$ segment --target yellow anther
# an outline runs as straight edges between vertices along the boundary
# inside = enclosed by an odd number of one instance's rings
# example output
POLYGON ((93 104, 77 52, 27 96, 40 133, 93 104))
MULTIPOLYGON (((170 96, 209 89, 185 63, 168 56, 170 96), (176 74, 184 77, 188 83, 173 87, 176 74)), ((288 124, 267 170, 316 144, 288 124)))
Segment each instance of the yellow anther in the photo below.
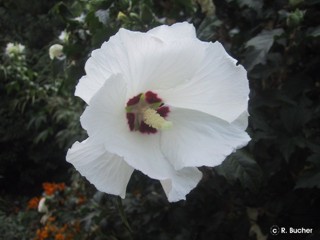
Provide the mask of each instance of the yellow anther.
POLYGON ((167 129, 168 129, 172 126, 172 122, 165 120, 162 116, 153 109, 149 108, 145 110, 143 114, 143 121, 149 126, 159 130, 162 129, 162 130, 167 129))

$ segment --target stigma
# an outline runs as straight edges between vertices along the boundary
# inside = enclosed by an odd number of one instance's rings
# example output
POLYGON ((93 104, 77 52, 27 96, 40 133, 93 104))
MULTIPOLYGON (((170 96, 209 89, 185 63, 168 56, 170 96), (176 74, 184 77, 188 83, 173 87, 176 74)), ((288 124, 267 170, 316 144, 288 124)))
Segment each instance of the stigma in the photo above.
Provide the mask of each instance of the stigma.
POLYGON ((168 129, 172 127, 172 122, 165 120, 158 112, 153 109, 149 108, 145 110, 143 114, 143 121, 149 126, 158 130, 163 130, 168 129))

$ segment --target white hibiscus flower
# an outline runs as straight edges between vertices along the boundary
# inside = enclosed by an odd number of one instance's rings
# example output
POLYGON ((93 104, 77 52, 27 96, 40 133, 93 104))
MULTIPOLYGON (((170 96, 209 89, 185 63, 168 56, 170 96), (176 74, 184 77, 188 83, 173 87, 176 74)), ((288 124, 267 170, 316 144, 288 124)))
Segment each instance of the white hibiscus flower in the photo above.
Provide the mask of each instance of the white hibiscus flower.
POLYGON ((144 33, 122 29, 99 49, 93 51, 85 66, 86 75, 81 78, 76 88, 75 95, 81 97, 88 105, 80 120, 89 137, 81 143, 76 142, 67 153, 67 160, 74 165, 76 169, 101 191, 125 197, 126 187, 134 169, 139 170, 151 178, 160 180, 169 201, 177 201, 183 199, 200 181, 202 174, 196 167, 218 165, 234 150, 247 144, 250 139, 245 131, 248 117, 247 106, 249 89, 245 68, 236 64, 236 60, 229 56, 220 43, 203 42, 197 39, 193 25, 186 23, 178 23, 171 26, 161 26, 144 33))
POLYGON ((23 55, 25 50, 25 46, 19 43, 10 43, 12 42, 8 43, 6 47, 5 52, 7 56, 12 57, 20 55, 23 55))

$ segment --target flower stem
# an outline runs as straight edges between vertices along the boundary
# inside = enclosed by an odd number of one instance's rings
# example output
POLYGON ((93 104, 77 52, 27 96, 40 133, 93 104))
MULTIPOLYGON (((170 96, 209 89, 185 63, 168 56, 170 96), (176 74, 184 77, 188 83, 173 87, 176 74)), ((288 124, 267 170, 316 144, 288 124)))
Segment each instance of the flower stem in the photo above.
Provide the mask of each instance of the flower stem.
POLYGON ((122 202, 122 199, 119 197, 117 197, 117 206, 119 210, 119 212, 121 219, 123 222, 123 223, 129 232, 131 236, 132 232, 133 233, 132 229, 129 224, 126 216, 122 202))

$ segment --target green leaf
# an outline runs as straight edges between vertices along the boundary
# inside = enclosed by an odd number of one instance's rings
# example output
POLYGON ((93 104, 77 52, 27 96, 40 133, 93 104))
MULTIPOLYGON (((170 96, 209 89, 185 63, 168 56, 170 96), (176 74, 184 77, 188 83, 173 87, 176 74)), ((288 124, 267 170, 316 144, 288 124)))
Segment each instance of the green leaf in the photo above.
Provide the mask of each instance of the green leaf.
POLYGON ((297 189, 302 188, 313 188, 315 187, 320 188, 320 153, 314 153, 308 157, 306 161, 312 164, 311 168, 309 165, 306 169, 308 170, 297 180, 295 188, 297 189))
POLYGON ((246 52, 246 56, 244 62, 245 67, 246 66, 247 70, 251 70, 258 64, 265 64, 267 59, 267 55, 272 46, 274 42, 274 38, 277 36, 281 35, 284 31, 281 27, 280 29, 269 30, 265 30, 253 38, 249 40, 246 44, 247 51, 246 52))
POLYGON ((313 172, 315 173, 310 173, 305 175, 298 180, 295 187, 296 189, 303 188, 311 188, 315 187, 320 188, 320 172, 313 172))
POLYGON ((144 4, 142 4, 141 7, 141 19, 144 23, 148 23, 152 22, 153 18, 153 14, 152 11, 148 5, 144 4))
POLYGON ((94 33, 99 31, 103 26, 102 22, 99 20, 98 16, 97 16, 95 11, 92 11, 88 13, 85 19, 85 20, 89 27, 90 31, 94 33))
POLYGON ((215 37, 218 31, 217 30, 220 25, 221 27, 222 22, 215 16, 207 16, 200 25, 197 30, 197 34, 198 38, 205 41, 209 41, 214 39, 217 37, 215 37))
POLYGON ((296 149, 297 146, 296 141, 298 141, 294 138, 287 138, 287 135, 286 137, 278 139, 278 145, 279 149, 281 152, 283 156, 287 163, 288 161, 289 163, 290 158, 293 154, 296 149))
POLYGON ((305 108, 305 106, 296 106, 292 107, 290 106, 282 109, 281 110, 280 114, 280 118, 284 125, 284 128, 289 132, 295 133, 299 131, 304 125, 312 119, 312 112, 308 109, 305 108))
POLYGON ((307 34, 307 36, 314 37, 316 38, 320 36, 320 26, 317 27, 312 29, 308 29, 307 34))
POLYGON ((62 1, 61 1, 55 5, 53 9, 53 12, 57 13, 59 15, 66 20, 66 19, 70 18, 74 17, 73 16, 69 9, 68 10, 68 6, 62 1))
POLYGON ((260 187, 262 180, 262 171, 261 169, 254 159, 253 159, 248 155, 241 151, 237 151, 229 156, 221 165, 216 168, 218 174, 223 176, 231 183, 233 183, 237 180, 239 180, 242 186, 254 192, 258 191, 260 187))
POLYGON ((259 0, 238 0, 238 3, 240 7, 247 6, 253 9, 258 12, 260 12, 263 6, 263 1, 259 0))
POLYGON ((320 0, 305 0, 305 4, 310 5, 315 5, 320 3, 320 0))
POLYGON ((191 0, 176 0, 176 1, 181 7, 185 7, 187 11, 193 12, 194 8, 193 9, 194 4, 193 6, 193 1, 191 0))
POLYGON ((100 22, 105 25, 109 20, 109 10, 99 10, 95 12, 95 16, 98 18, 99 22, 100 22))
POLYGON ((312 163, 316 168, 320 169, 320 153, 316 153, 308 157, 306 161, 312 163))

